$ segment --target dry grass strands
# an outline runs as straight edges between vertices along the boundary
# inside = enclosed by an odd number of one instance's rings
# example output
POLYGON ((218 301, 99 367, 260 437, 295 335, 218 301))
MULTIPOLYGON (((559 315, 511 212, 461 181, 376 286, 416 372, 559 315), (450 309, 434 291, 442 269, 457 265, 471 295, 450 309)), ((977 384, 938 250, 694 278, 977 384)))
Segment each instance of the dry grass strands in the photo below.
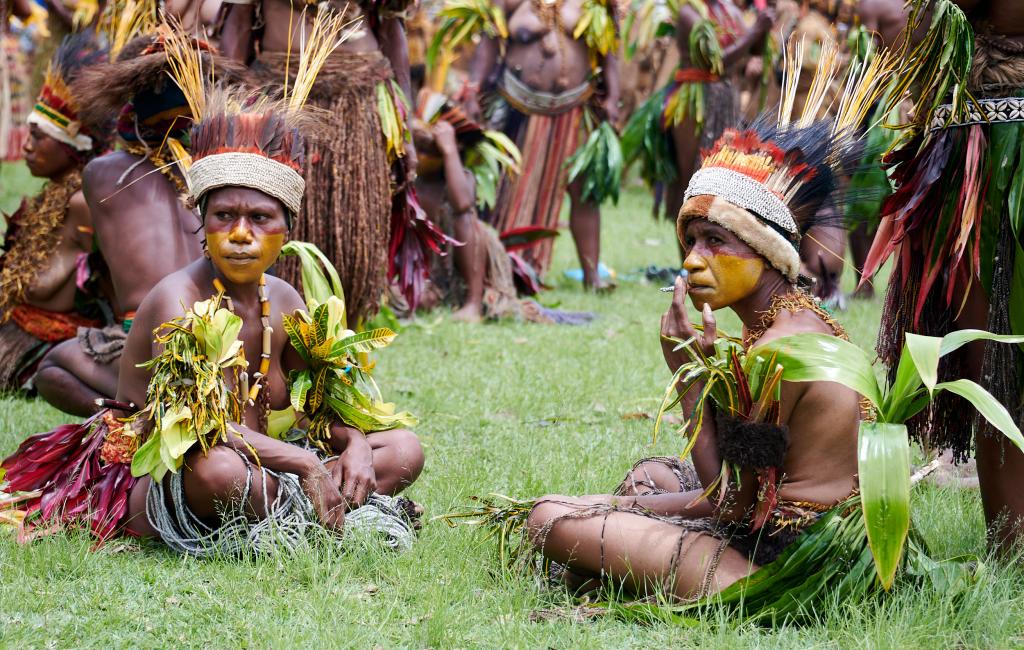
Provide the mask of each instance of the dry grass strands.
POLYGON ((118 60, 126 45, 138 36, 150 32, 158 26, 157 13, 157 6, 155 0, 125 0, 108 2, 101 18, 101 28, 106 34, 109 46, 111 60, 118 60))
POLYGON ((199 123, 206 114, 206 89, 212 87, 214 80, 213 59, 208 59, 205 64, 201 49, 196 40, 186 35, 179 21, 166 15, 167 22, 159 26, 158 34, 162 40, 170 75, 185 97, 194 120, 199 123))
MULTIPOLYGON (((286 63, 284 97, 291 109, 296 110, 304 105, 313 87, 317 76, 331 54, 342 44, 354 36, 361 27, 364 19, 360 16, 349 20, 345 18, 349 8, 347 4, 339 13, 325 8, 318 8, 308 38, 303 29, 300 35, 300 53, 297 70, 289 93, 289 78, 288 63, 286 63)), ((304 17, 306 10, 304 7, 300 25, 305 25, 304 17)), ((291 44, 289 35, 289 52, 291 44)))

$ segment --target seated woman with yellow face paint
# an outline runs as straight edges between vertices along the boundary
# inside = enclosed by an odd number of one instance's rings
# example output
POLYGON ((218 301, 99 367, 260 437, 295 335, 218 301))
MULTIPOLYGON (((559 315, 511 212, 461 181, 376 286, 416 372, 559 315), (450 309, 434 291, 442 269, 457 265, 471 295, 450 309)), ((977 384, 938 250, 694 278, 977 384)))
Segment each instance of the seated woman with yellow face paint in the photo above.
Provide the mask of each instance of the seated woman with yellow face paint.
POLYGON ((391 547, 402 548, 411 543, 415 508, 405 500, 390 498, 417 479, 424 457, 416 435, 400 427, 414 421, 382 401, 365 354, 388 343, 395 333, 384 329, 357 334, 347 329, 336 271, 309 245, 292 245, 303 259, 305 302, 294 287, 266 273, 278 259, 303 200, 305 143, 301 130, 311 125, 310 118, 292 106, 260 97, 216 91, 204 101, 206 112, 193 127, 189 187, 205 226, 205 256, 161 280, 142 302, 123 354, 116 401, 84 425, 70 425, 32 437, 0 465, 7 472, 0 490, 15 495, 6 502, 22 502, 25 534, 72 524, 87 527, 102 540, 116 533, 157 538, 178 552, 199 556, 261 551, 280 544, 291 547, 309 531, 361 528, 384 534, 391 547))
MULTIPOLYGON (((646 595, 660 590, 672 597, 689 601, 715 594, 774 560, 823 514, 846 502, 857 490, 857 432, 861 414, 859 394, 834 382, 783 383, 779 395, 777 423, 728 417, 709 402, 698 402, 702 381, 681 377, 678 384, 683 416, 690 421, 691 463, 675 458, 650 458, 637 463, 613 495, 574 497, 550 495, 538 500, 526 520, 530 542, 549 560, 564 567, 568 583, 580 586, 603 577, 633 594, 646 595)), ((833 191, 839 166, 852 162, 859 148, 852 132, 829 123, 776 122, 775 116, 763 117, 746 130, 728 130, 704 155, 702 167, 690 180, 677 224, 686 275, 676 280, 672 303, 661 321, 661 343, 665 360, 671 372, 701 356, 696 349, 677 345, 688 340, 705 355, 714 355, 717 335, 714 311, 730 308, 743 323, 743 348, 795 334, 812 333, 846 337, 842 329, 801 286, 799 241, 833 191), (703 327, 696 326, 687 315, 687 297, 702 315, 703 327)))

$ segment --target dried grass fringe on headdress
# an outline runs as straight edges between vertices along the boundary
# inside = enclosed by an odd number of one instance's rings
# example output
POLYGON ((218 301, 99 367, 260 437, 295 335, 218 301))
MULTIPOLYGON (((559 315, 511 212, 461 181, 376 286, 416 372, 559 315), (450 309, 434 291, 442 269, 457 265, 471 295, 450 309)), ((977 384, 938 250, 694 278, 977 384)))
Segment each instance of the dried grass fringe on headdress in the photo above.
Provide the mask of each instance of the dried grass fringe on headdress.
MULTIPOLYGON (((110 120, 136 95, 144 91, 159 92, 174 81, 168 76, 169 68, 167 57, 162 47, 156 47, 157 37, 153 35, 146 35, 135 38, 125 45, 116 61, 84 71, 72 86, 72 90, 81 103, 83 121, 110 120)), ((203 51, 202 57, 208 69, 214 70, 218 80, 224 83, 244 83, 249 77, 245 67, 213 52, 203 51)))

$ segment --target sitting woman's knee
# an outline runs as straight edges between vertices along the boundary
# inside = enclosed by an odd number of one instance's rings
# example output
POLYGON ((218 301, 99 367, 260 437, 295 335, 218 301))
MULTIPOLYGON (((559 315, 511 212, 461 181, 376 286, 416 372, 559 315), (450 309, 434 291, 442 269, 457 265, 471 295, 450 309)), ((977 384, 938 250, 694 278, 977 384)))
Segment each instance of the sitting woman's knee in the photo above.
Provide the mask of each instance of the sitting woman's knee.
POLYGON ((405 429, 396 429, 391 432, 394 437, 394 443, 400 451, 400 456, 403 462, 403 468, 407 473, 407 481, 411 482, 417 478, 422 471, 425 461, 424 451, 417 435, 412 431, 405 429))
POLYGON ((55 369, 63 371, 67 368, 68 364, 67 358, 69 355, 68 347, 71 345, 78 346, 77 338, 62 342, 50 349, 40 361, 37 372, 41 372, 48 369, 55 369))
POLYGON ((186 487, 193 487, 194 496, 225 501, 241 497, 247 481, 248 473, 243 460, 234 450, 223 446, 214 446, 204 454, 200 451, 196 453, 186 462, 187 480, 186 487))
POLYGON ((526 522, 529 538, 536 546, 544 542, 540 538, 551 521, 555 519, 565 511, 565 507, 558 502, 564 501, 567 497, 551 494, 537 500, 532 507, 526 522))

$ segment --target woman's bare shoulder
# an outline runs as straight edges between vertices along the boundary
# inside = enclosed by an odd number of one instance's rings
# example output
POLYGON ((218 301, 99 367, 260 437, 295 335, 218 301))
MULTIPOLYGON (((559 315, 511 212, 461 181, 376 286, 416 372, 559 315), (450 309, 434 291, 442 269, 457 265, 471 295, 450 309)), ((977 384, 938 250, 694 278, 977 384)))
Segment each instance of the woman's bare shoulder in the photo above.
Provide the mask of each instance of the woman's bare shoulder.
POLYGON ((305 309, 307 304, 294 286, 277 277, 273 276, 267 275, 267 287, 270 299, 275 311, 279 311, 283 313, 290 313, 297 309, 305 309))
POLYGON ((757 340, 755 344, 764 344, 777 339, 798 334, 811 333, 834 335, 835 333, 832 327, 820 316, 810 309, 803 309, 793 312, 784 309, 778 315, 773 322, 757 340))
POLYGON ((184 315, 185 311, 190 308, 194 302, 212 297, 215 291, 211 285, 208 295, 203 295, 201 289, 196 284, 190 272, 191 265, 166 276, 151 289, 140 305, 135 317, 135 322, 149 325, 153 327, 177 317, 184 315))

